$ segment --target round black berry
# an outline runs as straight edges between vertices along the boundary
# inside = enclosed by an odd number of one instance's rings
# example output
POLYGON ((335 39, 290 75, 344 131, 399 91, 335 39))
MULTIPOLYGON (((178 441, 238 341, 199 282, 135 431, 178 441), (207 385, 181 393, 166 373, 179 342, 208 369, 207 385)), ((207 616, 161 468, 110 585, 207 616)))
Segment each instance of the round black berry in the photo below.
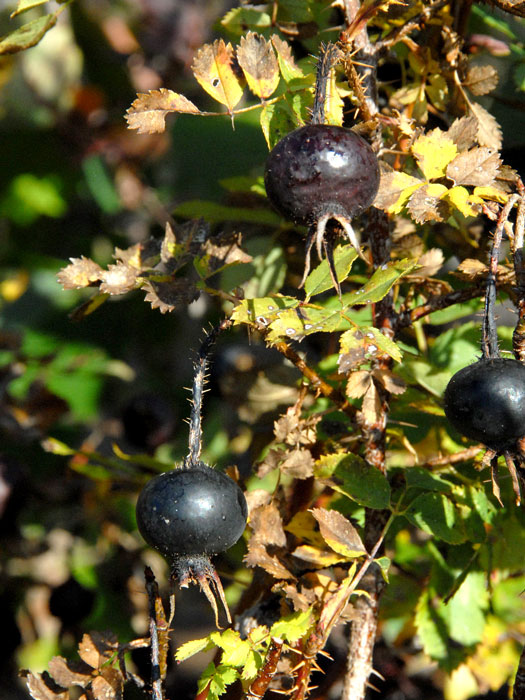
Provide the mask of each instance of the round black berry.
POLYGON ((337 126, 318 124, 310 124, 295 130, 284 137, 271 151, 266 162, 265 183, 267 194, 274 207, 285 217, 299 224, 309 225, 325 216, 352 218, 368 208, 374 200, 379 184, 379 169, 377 159, 372 149, 364 139, 351 130, 337 126))
POLYGON ((236 483, 226 474, 216 471, 201 462, 188 468, 181 467, 160 475, 149 481, 140 493, 136 508, 137 523, 139 530, 146 542, 166 557, 174 568, 178 558, 204 555, 209 556, 225 551, 239 539, 244 530, 247 517, 247 507, 245 497, 236 483))
POLYGON ((525 435, 525 365, 513 359, 494 358, 496 359, 483 359, 462 369, 453 376, 447 386, 444 397, 445 414, 452 425, 463 435, 477 441, 498 452, 516 449, 516 442, 525 435))

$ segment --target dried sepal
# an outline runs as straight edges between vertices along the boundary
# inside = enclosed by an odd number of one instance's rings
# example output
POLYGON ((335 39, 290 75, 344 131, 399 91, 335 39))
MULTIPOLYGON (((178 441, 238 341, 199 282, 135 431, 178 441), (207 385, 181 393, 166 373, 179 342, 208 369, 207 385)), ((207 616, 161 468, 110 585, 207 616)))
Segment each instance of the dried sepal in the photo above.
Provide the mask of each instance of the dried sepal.
POLYGON ((70 264, 60 270, 57 275, 57 279, 60 285, 65 289, 79 289, 94 285, 100 280, 100 276, 103 270, 99 265, 89 258, 83 256, 79 258, 70 258, 70 264))

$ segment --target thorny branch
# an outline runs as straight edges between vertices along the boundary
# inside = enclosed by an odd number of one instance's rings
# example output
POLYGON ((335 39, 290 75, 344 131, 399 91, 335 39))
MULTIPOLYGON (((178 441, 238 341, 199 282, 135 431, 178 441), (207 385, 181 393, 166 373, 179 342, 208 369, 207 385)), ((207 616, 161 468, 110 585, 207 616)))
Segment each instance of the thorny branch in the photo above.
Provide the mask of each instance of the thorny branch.
POLYGON ((162 623, 166 621, 163 614, 163 609, 158 621, 159 605, 162 606, 159 594, 158 586, 153 573, 150 567, 145 567, 145 579, 149 605, 149 619, 150 641, 151 665, 151 692, 152 700, 164 700, 163 679, 165 672, 167 646, 163 649, 167 631, 162 623))
POLYGON ((444 309, 470 300, 474 298, 483 296, 485 292, 485 282, 441 295, 433 296, 428 299, 426 303, 416 307, 401 312, 395 322, 395 328, 396 334, 400 331, 410 326, 415 322, 436 311, 444 309))

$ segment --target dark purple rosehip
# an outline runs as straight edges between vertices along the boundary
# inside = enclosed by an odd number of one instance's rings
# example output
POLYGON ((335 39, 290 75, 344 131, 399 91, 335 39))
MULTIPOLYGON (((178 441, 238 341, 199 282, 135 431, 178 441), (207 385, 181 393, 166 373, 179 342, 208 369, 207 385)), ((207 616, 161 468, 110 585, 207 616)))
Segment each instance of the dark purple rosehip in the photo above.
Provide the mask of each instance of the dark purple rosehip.
POLYGON ((174 566, 181 557, 200 555, 210 556, 223 552, 237 542, 244 530, 247 518, 247 507, 245 498, 240 488, 228 475, 214 470, 201 462, 189 468, 181 467, 162 474, 150 480, 140 493, 136 507, 137 525, 144 539, 174 566))
POLYGON ((453 376, 447 386, 444 396, 444 407, 446 416, 450 422, 462 435, 482 443, 489 448, 498 452, 515 450, 519 439, 525 436, 525 365, 513 359, 495 358, 481 360, 462 369, 453 376))
POLYGON ((372 204, 379 186, 379 170, 377 158, 369 144, 355 132, 339 126, 316 124, 309 124, 293 131, 280 140, 270 153, 266 162, 265 183, 267 194, 274 207, 285 217, 299 224, 311 224, 327 214, 351 218, 359 214, 372 204))

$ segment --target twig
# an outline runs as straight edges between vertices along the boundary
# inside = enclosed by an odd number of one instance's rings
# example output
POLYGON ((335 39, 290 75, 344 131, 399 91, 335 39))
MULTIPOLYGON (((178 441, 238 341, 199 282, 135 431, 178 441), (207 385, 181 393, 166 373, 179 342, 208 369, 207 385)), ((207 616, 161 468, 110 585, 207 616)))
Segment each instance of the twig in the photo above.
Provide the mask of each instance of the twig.
POLYGON ((496 358, 500 356, 497 337, 497 325, 495 319, 496 289, 496 284, 499 253, 504 227, 507 221, 511 211, 518 198, 518 195, 512 195, 502 209, 498 217, 497 224, 494 233, 489 260, 489 264, 486 285, 485 303, 482 330, 481 347, 483 359, 496 358))
POLYGON ((519 663, 515 679, 513 690, 513 700, 525 700, 525 645, 521 654, 519 663))
POLYGON ((518 189, 521 189, 514 231, 513 243, 514 265, 516 283, 518 314, 518 320, 513 335, 513 349, 516 359, 525 363, 525 271, 524 248, 525 214, 525 195, 523 192, 523 185, 520 180, 518 184, 518 189))
POLYGON ((469 287, 444 294, 430 297, 426 303, 408 310, 401 312, 396 320, 395 329, 396 333, 405 328, 409 327, 416 321, 436 311, 441 310, 483 295, 485 291, 485 283, 469 287))
POLYGON ((427 468, 444 466, 466 461, 475 458, 484 447, 483 445, 480 444, 470 447, 464 450, 459 451, 450 455, 441 456, 429 459, 419 466, 424 467, 422 468, 429 467, 427 468))
POLYGON ((151 660, 151 678, 152 700, 164 700, 164 695, 162 683, 162 677, 159 640, 159 632, 157 624, 157 600, 159 596, 158 586, 153 573, 150 567, 145 566, 145 574, 146 590, 148 595, 149 607, 149 622, 150 638, 151 660))
POLYGON ((330 385, 315 372, 298 353, 283 341, 277 341, 273 345, 280 353, 294 364, 308 381, 314 389, 330 400, 355 423, 357 409, 345 398, 341 392, 330 385))

